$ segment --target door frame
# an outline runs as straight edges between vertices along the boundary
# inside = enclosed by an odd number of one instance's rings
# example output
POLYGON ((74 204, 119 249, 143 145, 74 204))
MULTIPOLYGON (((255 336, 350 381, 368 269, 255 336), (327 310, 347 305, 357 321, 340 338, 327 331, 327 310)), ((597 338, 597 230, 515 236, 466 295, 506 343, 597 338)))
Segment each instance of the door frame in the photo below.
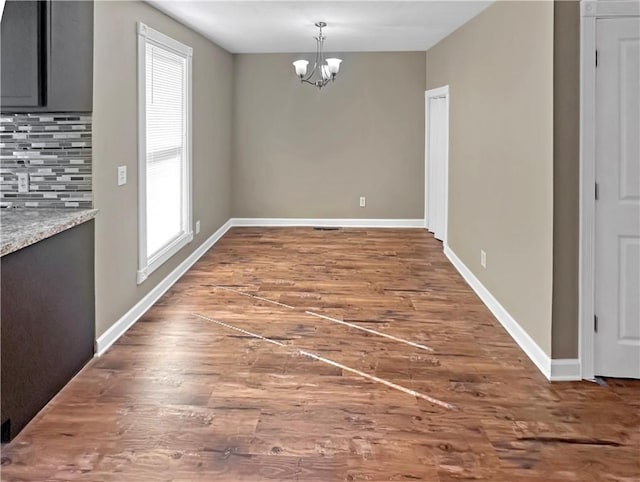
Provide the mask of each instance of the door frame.
POLYGON ((445 112, 445 149, 444 172, 445 181, 444 190, 444 224, 443 247, 448 246, 448 214, 449 180, 449 135, 450 113, 450 103, 449 84, 441 87, 436 88, 425 91, 425 151, 424 192, 424 213, 425 229, 429 229, 428 197, 429 193, 428 188, 428 175, 430 162, 429 157, 429 101, 434 98, 444 97, 446 105, 445 112))
POLYGON ((640 16, 640 3, 634 0, 581 0, 581 39, 580 60, 581 66, 580 113, 580 182, 579 263, 579 354, 581 369, 581 378, 593 380, 595 372, 594 356, 595 350, 594 320, 595 314, 594 300, 595 296, 595 213, 596 121, 596 22, 600 18, 635 17, 640 16))

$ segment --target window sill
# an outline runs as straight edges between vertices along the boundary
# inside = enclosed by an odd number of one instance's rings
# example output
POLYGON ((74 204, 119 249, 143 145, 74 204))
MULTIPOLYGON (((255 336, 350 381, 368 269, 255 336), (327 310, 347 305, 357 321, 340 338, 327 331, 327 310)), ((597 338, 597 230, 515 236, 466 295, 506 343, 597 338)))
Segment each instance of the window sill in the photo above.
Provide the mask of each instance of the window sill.
POLYGON ((137 271, 137 284, 139 285, 143 283, 148 277, 152 273, 161 266, 174 255, 193 240, 193 232, 189 231, 182 234, 153 257, 148 260, 146 267, 142 268, 137 271))

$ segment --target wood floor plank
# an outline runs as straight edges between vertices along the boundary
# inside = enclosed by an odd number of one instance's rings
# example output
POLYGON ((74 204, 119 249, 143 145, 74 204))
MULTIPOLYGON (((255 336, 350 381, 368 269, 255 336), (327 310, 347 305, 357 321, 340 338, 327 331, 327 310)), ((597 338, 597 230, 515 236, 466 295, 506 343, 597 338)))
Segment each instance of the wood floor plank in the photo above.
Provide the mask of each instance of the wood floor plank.
POLYGON ((2 480, 181 481, 354 481, 419 480, 439 482, 465 480, 508 481, 640 481, 640 381, 608 380, 603 386, 588 382, 548 383, 443 256, 441 244, 423 230, 348 229, 320 231, 309 228, 234 228, 164 295, 104 356, 95 359, 9 444, 2 447, 2 480), (457 406, 457 410, 448 410, 344 369, 299 355, 301 349, 457 406), (431 347, 433 353, 305 313, 310 311, 431 347), (280 347, 198 317, 194 313, 278 341, 280 347), (240 294, 249 294, 287 305, 280 306, 240 294))

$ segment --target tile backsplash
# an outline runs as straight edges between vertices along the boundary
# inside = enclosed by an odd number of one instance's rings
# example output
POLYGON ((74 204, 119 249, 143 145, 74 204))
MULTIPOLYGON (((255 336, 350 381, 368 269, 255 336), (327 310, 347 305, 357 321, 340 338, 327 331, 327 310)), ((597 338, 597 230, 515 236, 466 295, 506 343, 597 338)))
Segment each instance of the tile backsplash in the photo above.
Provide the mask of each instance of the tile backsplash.
POLYGON ((92 184, 92 119, 90 114, 67 113, 43 114, 0 114, 0 208, 24 207, 33 208, 42 207, 50 208, 55 207, 89 208, 93 207, 92 184), (28 178, 28 185, 19 190, 19 174, 23 179, 28 178), (26 188, 28 192, 18 192, 26 188))

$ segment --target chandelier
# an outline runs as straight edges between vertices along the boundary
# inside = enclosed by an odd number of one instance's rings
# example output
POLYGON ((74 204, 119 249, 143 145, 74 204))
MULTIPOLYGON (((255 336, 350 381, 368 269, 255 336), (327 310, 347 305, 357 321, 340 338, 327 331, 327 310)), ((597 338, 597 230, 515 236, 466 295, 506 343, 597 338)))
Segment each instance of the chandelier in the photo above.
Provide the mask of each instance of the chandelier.
POLYGON ((319 30, 319 34, 316 38, 317 48, 315 61, 312 70, 307 76, 307 67, 310 61, 304 60, 296 60, 293 64, 296 74, 300 79, 302 83, 306 83, 317 87, 320 89, 325 86, 331 81, 334 81, 340 67, 341 59, 335 58, 324 59, 324 55, 323 48, 326 37, 323 36, 322 29, 328 25, 324 22, 318 22, 314 24, 319 30))

